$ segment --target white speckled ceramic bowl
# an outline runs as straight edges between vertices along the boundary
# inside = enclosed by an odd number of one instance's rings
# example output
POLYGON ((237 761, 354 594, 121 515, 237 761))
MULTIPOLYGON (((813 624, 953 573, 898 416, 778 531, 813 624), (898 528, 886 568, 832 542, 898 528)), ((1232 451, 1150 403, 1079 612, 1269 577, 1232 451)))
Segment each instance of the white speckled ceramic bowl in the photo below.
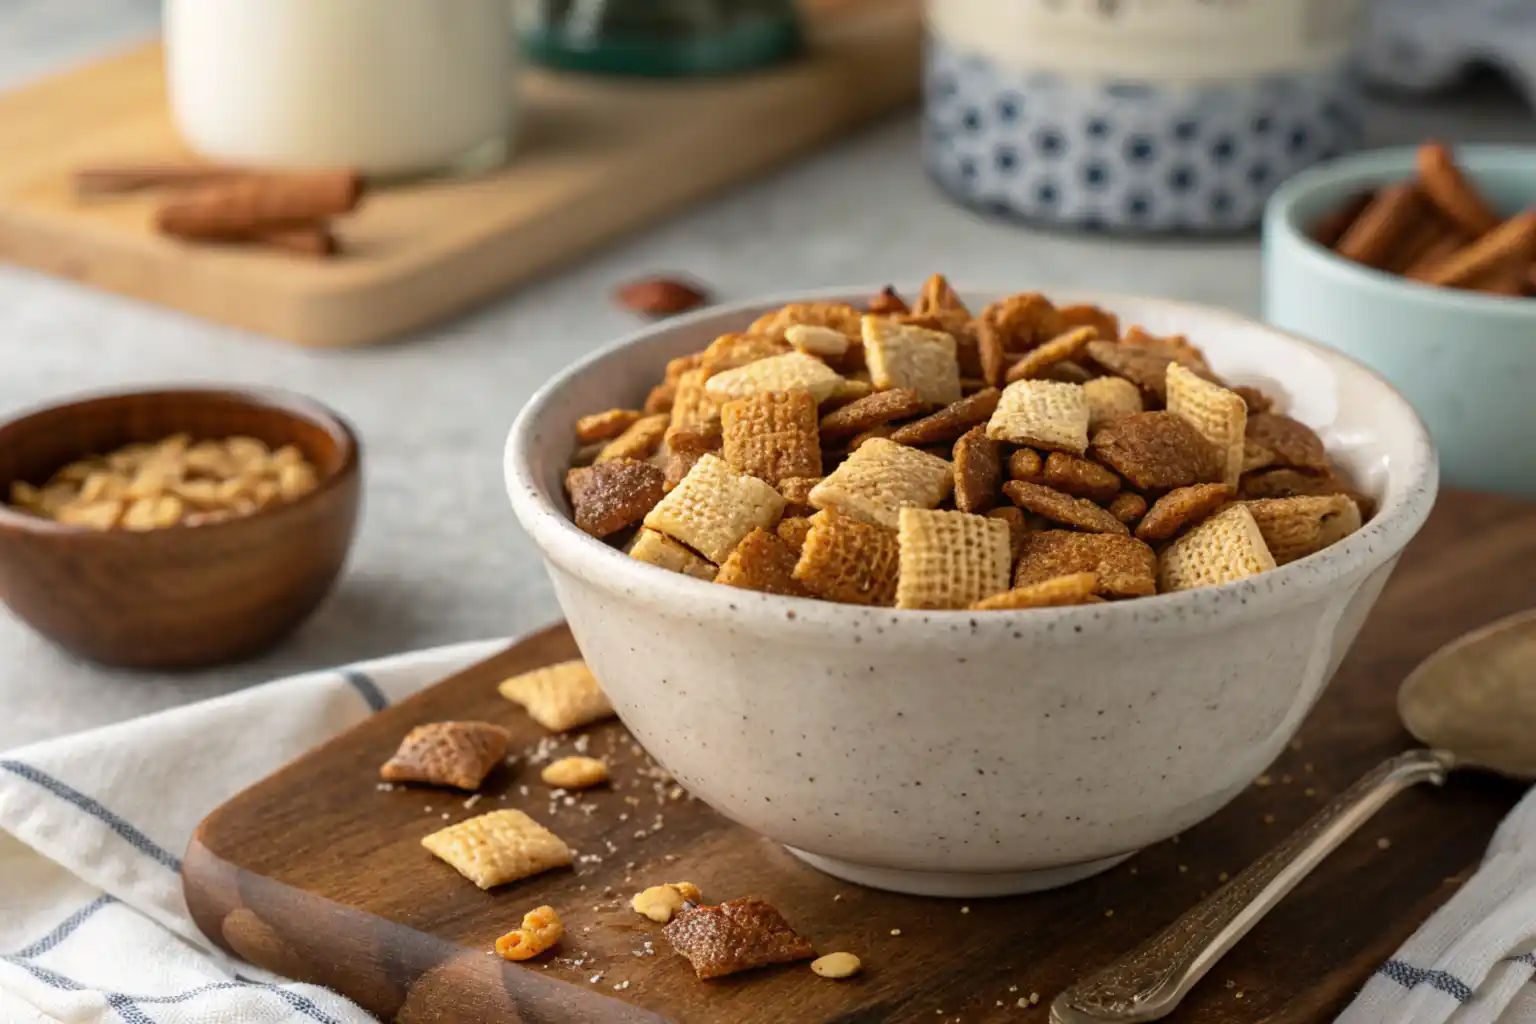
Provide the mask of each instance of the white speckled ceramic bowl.
MULTIPOLYGON (((696 350, 788 298, 712 310, 652 327, 571 367, 532 398, 512 430, 505 453, 506 484, 517 516, 542 551, 563 609, 586 658, 632 732, 690 791, 723 814, 788 846, 814 866, 860 884, 929 895, 976 896, 1025 892, 1082 879, 1213 814, 1253 780, 1282 750, 1340 662, 1407 542, 1421 528, 1436 495, 1437 459, 1423 427, 1406 402, 1379 378, 1344 357, 1231 314, 1158 300, 1078 293, 1061 299, 1099 303, 1156 332, 1186 332, 1233 382, 1262 384, 1319 432, 1381 506, 1376 519, 1340 544, 1268 574, 1217 588, 1104 605, 1010 613, 925 612, 855 607, 724 588, 647 566, 575 529, 561 491, 578 415, 614 406, 636 406, 669 358, 696 350)), ((825 294, 854 302, 873 288, 825 294)), ((977 306, 994 296, 968 293, 977 306)))

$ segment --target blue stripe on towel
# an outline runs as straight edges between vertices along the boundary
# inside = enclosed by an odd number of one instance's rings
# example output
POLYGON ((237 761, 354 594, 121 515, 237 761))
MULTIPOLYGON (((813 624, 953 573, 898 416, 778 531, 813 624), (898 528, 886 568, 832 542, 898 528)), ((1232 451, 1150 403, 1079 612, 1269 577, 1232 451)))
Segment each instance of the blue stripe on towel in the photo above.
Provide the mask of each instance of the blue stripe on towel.
POLYGON ((1528 953, 1510 958, 1512 961, 1536 968, 1536 953, 1528 953))
POLYGON ((109 993, 106 997, 109 1003, 118 1013, 127 1024, 156 1024, 153 1020, 135 1005, 134 1001, 118 993, 109 993))
POLYGON ((51 932, 36 942, 18 951, 14 956, 19 959, 35 958, 46 953, 58 945, 72 933, 87 919, 97 911, 110 904, 117 902, 112 896, 104 895, 82 907, 60 924, 51 932))
POLYGON ((92 798, 29 765, 17 761, 5 760, 0 762, 0 768, 43 788, 103 822, 132 846, 178 874, 182 866, 180 860, 159 846, 143 833, 92 798))
POLYGON ((1474 994, 1473 989, 1466 983, 1444 971, 1421 969, 1395 959, 1385 963, 1377 973, 1409 989, 1423 984, 1449 995, 1461 1003, 1469 1002, 1474 994))
POLYGON ((41 981, 55 988, 66 991, 83 991, 86 987, 62 975, 32 963, 24 961, 16 957, 5 956, 0 957, 0 961, 12 964, 28 972, 41 981))
POLYGON ((369 706, 372 711, 376 712, 388 706, 388 699, 371 677, 357 669, 345 669, 340 671, 344 679, 357 690, 369 706))

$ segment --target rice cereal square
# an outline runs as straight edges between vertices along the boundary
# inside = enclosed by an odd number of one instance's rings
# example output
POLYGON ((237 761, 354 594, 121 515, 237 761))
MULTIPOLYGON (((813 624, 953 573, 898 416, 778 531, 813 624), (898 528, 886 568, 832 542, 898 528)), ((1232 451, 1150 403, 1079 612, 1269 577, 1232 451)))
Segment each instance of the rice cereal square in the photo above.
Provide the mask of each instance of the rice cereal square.
POLYGON ((963 512, 905 508, 900 511, 898 536, 900 568, 897 590, 897 607, 912 609, 960 609, 1010 588, 1010 539, 1008 525, 1000 520, 963 512))
POLYGON ((755 528, 771 529, 781 516, 785 503, 783 497, 769 484, 755 477, 739 475, 723 460, 712 454, 702 455, 681 482, 645 516, 644 526, 665 534, 695 550, 717 564, 723 563, 741 540, 755 528))
POLYGON ((883 318, 865 316, 862 325, 865 354, 872 381, 877 390, 905 388, 915 391, 926 402, 948 406, 962 399, 956 339, 949 334, 913 326, 897 324, 883 318))
POLYGON ((952 467, 948 460, 880 438, 871 438, 860 446, 835 470, 810 492, 811 504, 818 509, 835 508, 862 521, 892 529, 897 528, 899 511, 903 507, 933 509, 948 495, 953 485, 952 467))

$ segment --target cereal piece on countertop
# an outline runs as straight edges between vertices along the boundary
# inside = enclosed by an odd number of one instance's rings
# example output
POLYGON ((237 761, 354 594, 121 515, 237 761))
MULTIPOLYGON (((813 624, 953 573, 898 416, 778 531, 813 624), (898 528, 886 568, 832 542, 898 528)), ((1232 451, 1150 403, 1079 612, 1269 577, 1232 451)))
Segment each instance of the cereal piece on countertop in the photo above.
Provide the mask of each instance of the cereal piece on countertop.
POLYGON ((1243 469, 1247 418, 1247 405, 1239 395, 1204 379, 1175 362, 1168 369, 1166 378, 1167 396, 1167 411, 1186 419, 1210 443, 1218 458, 1222 471, 1220 479, 1231 488, 1236 489, 1243 469))
POLYGON ((1074 496, 1100 502, 1111 500, 1121 489, 1121 482, 1118 476, 1103 466, 1085 459, 1059 452, 1050 452, 1046 459, 1041 480, 1045 485, 1074 496))
POLYGON ((564 926, 557 912, 552 907, 545 905, 525 914, 520 927, 498 938, 494 946, 496 953, 507 960, 517 962, 531 959, 553 947, 564 936, 564 926))
POLYGON ((687 959, 700 979, 716 978, 763 966, 813 958, 816 952, 769 903, 757 898, 742 898, 716 906, 703 906, 679 912, 663 931, 676 951, 687 959))
POLYGON ((956 441, 953 450, 954 492, 956 506, 961 512, 984 513, 997 503, 1002 476, 1000 445, 986 436, 985 426, 978 423, 956 441))
POLYGON ((1327 548, 1360 528, 1362 524, 1361 512, 1355 501, 1343 493, 1324 496, 1302 496, 1257 500, 1244 503, 1252 515, 1277 565, 1283 565, 1327 548))
POLYGON ((962 398, 956 340, 951 334, 896 323, 879 317, 867 316, 863 318, 864 351, 873 384, 877 390, 903 388, 915 391, 924 402, 948 406, 962 398))
POLYGON ((1076 573, 1046 580, 1026 586, 1014 588, 973 603, 970 609, 979 611, 998 610, 1020 610, 1036 608, 1069 606, 1089 603, 1098 585, 1097 575, 1091 573, 1076 573))
POLYGON ((534 720, 551 732, 562 732, 613 716, 613 708, 584 661, 578 659, 545 666, 510 678, 499 684, 499 693, 507 699, 522 706, 534 720))
POLYGON ((896 531, 861 522, 835 511, 826 511, 812 517, 793 576, 815 595, 825 600, 862 605, 891 606, 895 603, 899 560, 899 548, 896 531))
POLYGON ((1084 531, 1107 534, 1129 534, 1127 526, 1105 509, 1088 499, 1074 497, 1046 486, 1018 480, 1012 480, 1003 485, 1003 491, 1014 504, 1027 511, 1084 531))
POLYGON ((1050 381, 1024 380, 1009 385, 1003 392, 997 408, 988 424, 988 436, 993 439, 1031 447, 1062 451, 1081 456, 1088 448, 1088 406, 1081 386, 1050 381))
POLYGON ((604 447, 594 461, 598 463, 621 457, 643 460, 653 454, 660 446, 670 421, 670 413, 658 413, 641 417, 604 447))
POLYGON ((627 552, 631 557, 666 570, 684 574, 706 581, 712 581, 717 573, 717 566, 666 535, 650 529, 642 528, 631 543, 627 552))
POLYGON ((821 361, 804 353, 792 352, 759 360, 737 368, 723 371, 708 378, 704 388, 710 396, 722 402, 746 397, 763 392, 805 389, 819 405, 837 391, 842 378, 821 361))
POLYGON ((1259 413, 1248 417, 1246 435, 1274 453, 1273 464, 1294 469, 1316 472, 1326 472, 1330 466, 1324 443, 1311 428, 1289 417, 1273 413, 1259 413))
POLYGON ((1113 422, 1100 429, 1093 437, 1092 457, 1113 469, 1139 490, 1165 490, 1197 483, 1219 481, 1222 467, 1212 446, 1188 421, 1172 413, 1160 411, 1136 414, 1113 422))
POLYGON ((821 476, 822 466, 819 428, 816 402, 808 391, 798 389, 784 392, 764 392, 726 403, 721 412, 723 431, 722 457, 738 472, 751 475, 775 485, 783 478, 813 478, 821 476))
POLYGON ((928 416, 897 427, 890 435, 892 442, 913 446, 919 446, 952 442, 974 426, 986 423, 995 411, 1000 399, 1000 392, 992 388, 987 388, 966 397, 928 416))
POLYGON ((634 894, 631 899, 631 906, 634 911, 657 923, 665 924, 688 903, 699 903, 702 898, 699 888, 691 882, 684 881, 653 886, 634 894))
POLYGON ((1008 383, 1042 377, 1046 371, 1057 364, 1075 357, 1088 343, 1099 337, 1097 329, 1091 326, 1072 329, 1029 351, 1008 369, 1005 379, 1008 383))
POLYGON ((665 476, 663 471, 649 464, 625 457, 619 457, 569 472, 567 479, 576 525, 591 536, 601 538, 640 522, 663 496, 665 476))
POLYGON ((572 853, 561 839, 519 810, 501 809, 460 822, 426 836, 421 841, 423 846, 484 890, 571 864, 572 853))
POLYGON ((828 439, 855 434, 924 412, 930 406, 914 391, 904 387, 872 393, 828 413, 821 418, 820 431, 828 439))
POLYGON ((1142 517, 1134 535, 1143 541, 1158 542, 1171 538, 1182 530, 1203 520, 1214 513, 1233 496, 1233 489, 1224 484, 1197 484, 1172 490, 1158 499, 1142 517))
POLYGON ((792 577, 801 553, 774 533, 758 527, 744 538, 721 566, 714 582, 733 587, 789 596, 809 596, 806 588, 792 577))
POLYGON ((413 782, 452 787, 469 791, 477 789, 486 776, 506 756, 511 734, 501 726, 479 721, 448 721, 424 724, 411 729, 405 736, 396 752, 381 766, 380 777, 387 782, 413 782))
POLYGON ((578 418, 575 428, 577 442, 583 445, 601 441, 611 440, 639 420, 644 414, 637 410, 615 408, 578 418))
POLYGON ((947 460, 880 438, 872 438, 863 444, 810 492, 811 504, 818 509, 834 508, 863 521, 893 529, 897 526, 899 510, 904 507, 934 508, 948 495, 953 484, 952 467, 947 460))
POLYGON ((560 758, 546 765, 540 773, 541 780, 547 785, 566 790, 582 790, 598 785, 608 780, 609 772, 605 761, 591 757, 575 755, 560 758))
POLYGON ((1150 596, 1156 593, 1157 556, 1148 545, 1127 535, 1093 534, 1062 530, 1050 530, 1031 534, 1025 540, 1017 564, 1013 582, 1015 587, 1022 587, 1061 576, 1083 572, 1093 572, 1098 578, 1096 593, 1111 597, 1133 597, 1150 596))
POLYGON ((711 454, 701 456, 685 478, 655 506, 645 518, 644 525, 673 537, 718 564, 724 561, 744 536, 756 527, 772 527, 779 519, 784 507, 784 499, 770 485, 755 477, 739 475, 723 460, 711 454))
POLYGON ((1159 566, 1159 583, 1161 591, 1170 592, 1218 585, 1246 578, 1276 568, 1276 563, 1250 510, 1242 504, 1234 504, 1207 519, 1183 535, 1162 553, 1159 566))
POLYGON ((962 512, 906 508, 900 512, 898 536, 900 566, 896 601, 899 608, 934 609, 960 609, 1008 588, 1011 564, 1008 526, 998 520, 962 512))
POLYGON ((1123 491, 1113 497, 1106 507, 1109 512, 1122 522, 1129 526, 1137 522, 1148 511, 1148 503, 1144 497, 1134 492, 1128 491, 1123 491))
POLYGON ((1119 419, 1142 412, 1144 408, 1140 389, 1128 380, 1115 376, 1093 378, 1082 385, 1089 405, 1090 421, 1090 432, 1096 432, 1099 427, 1119 419))

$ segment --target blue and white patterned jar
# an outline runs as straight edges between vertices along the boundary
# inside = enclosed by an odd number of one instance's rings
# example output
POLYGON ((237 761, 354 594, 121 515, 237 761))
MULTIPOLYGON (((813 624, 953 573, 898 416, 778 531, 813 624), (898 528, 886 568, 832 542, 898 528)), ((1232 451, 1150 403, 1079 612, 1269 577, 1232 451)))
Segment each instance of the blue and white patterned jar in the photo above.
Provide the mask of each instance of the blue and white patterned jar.
POLYGON ((981 211, 1067 226, 1143 232, 1229 232, 1257 225, 1268 195, 1293 172, 1358 145, 1363 131, 1358 98, 1348 65, 1363 0, 929 0, 924 147, 929 171, 942 188, 963 203, 981 211))

